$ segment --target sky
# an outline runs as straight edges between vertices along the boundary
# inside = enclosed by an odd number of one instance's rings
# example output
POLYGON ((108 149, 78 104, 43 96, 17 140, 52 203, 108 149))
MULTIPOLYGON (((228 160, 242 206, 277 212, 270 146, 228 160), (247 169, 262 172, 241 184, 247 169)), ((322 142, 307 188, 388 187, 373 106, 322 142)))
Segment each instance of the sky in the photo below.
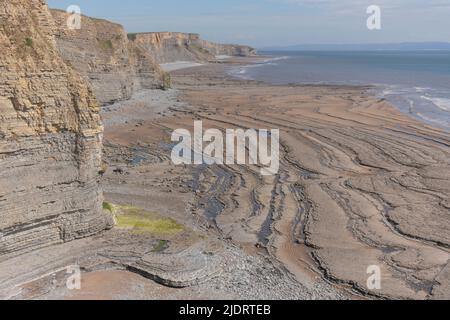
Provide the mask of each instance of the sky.
POLYGON ((128 32, 163 31, 172 31, 200 33, 207 40, 228 43, 248 44, 258 48, 270 46, 284 46, 300 44, 340 44, 418 42, 439 41, 450 42, 450 0, 126 0, 48 0, 49 7, 64 9, 71 5, 78 5, 84 15, 107 19, 124 25, 128 32), (369 16, 366 11, 370 5, 378 5, 381 9, 381 30, 368 30, 366 22, 369 16))

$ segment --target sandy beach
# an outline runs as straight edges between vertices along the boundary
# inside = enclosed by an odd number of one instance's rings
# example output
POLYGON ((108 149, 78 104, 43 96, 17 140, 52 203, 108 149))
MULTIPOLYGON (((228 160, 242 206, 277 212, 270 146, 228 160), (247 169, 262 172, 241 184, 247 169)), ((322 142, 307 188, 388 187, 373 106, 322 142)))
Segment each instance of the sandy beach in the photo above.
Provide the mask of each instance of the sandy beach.
MULTIPOLYGON (((85 264, 84 291, 73 294, 60 287, 50 291, 42 290, 49 284, 44 281, 28 281, 21 295, 67 299, 104 297, 108 287, 108 298, 214 298, 275 299, 358 299, 391 298, 434 299, 450 297, 450 228, 449 219, 450 199, 450 135, 410 118, 382 100, 369 96, 366 87, 295 85, 275 85, 231 79, 226 72, 230 66, 251 63, 256 58, 235 58, 224 62, 177 70, 171 73, 173 88, 167 91, 156 90, 144 91, 129 101, 104 108, 105 138, 104 152, 107 169, 102 182, 107 202, 119 205, 132 205, 175 220, 187 228, 183 234, 166 238, 150 236, 151 241, 169 240, 167 255, 200 245, 210 251, 212 256, 221 257, 220 272, 196 285, 177 289, 168 288, 127 271, 118 272, 108 259, 99 263, 87 258, 100 249, 106 250, 110 259, 118 259, 122 239, 130 239, 115 229, 89 242, 90 255, 82 249, 88 245, 84 239, 51 249, 64 252, 66 246, 77 247, 85 264), (170 162, 171 132, 178 128, 192 129, 194 120, 203 120, 204 129, 253 128, 280 128, 281 160, 279 175, 263 177, 256 166, 175 166, 170 162), (381 289, 367 288, 368 269, 377 265, 381 271, 381 289), (113 254, 105 248, 106 244, 114 247, 113 254), (128 286, 110 285, 115 280, 128 286)), ((139 255, 142 239, 133 239, 133 254, 139 255)), ((23 256, 3 263, 13 264, 32 257, 23 256)), ((62 263, 62 257, 54 255, 55 264, 62 263)), ((53 259, 47 251, 46 261, 53 259)))
POLYGON ((332 310, 317 305, 329 301, 340 301, 331 308, 348 316, 362 300, 366 314, 370 303, 397 300, 450 300, 450 43, 449 4, 399 0, 392 6, 383 1, 378 6, 348 1, 261 1, 257 5, 226 2, 140 1, 104 5, 99 1, 81 1, 75 4, 52 0, 0 0, 0 300, 143 300, 142 308, 177 318, 254 317, 274 318, 291 307, 294 313, 310 307, 313 313, 332 310))
POLYGON ((161 68, 166 72, 170 72, 182 69, 200 66, 203 64, 194 62, 187 61, 176 61, 178 62, 164 63, 160 64, 161 68))
MULTIPOLYGON (((366 87, 322 86, 276 86, 250 81, 231 80, 224 71, 231 65, 246 62, 235 58, 232 62, 181 70, 172 73, 175 88, 179 91, 179 107, 171 108, 156 122, 150 119, 135 129, 106 128, 106 138, 113 143, 129 144, 141 139, 150 145, 159 143, 165 132, 180 128, 191 128, 194 120, 203 120, 205 128, 281 128, 282 166, 279 176, 263 178, 257 174, 257 168, 241 166, 194 167, 186 168, 201 180, 189 201, 193 205, 188 215, 195 217, 196 223, 244 248, 250 254, 262 252, 281 264, 302 283, 314 283, 317 276, 367 296, 406 298, 448 297, 449 247, 450 243, 448 215, 449 211, 449 134, 409 118, 384 101, 368 96, 366 87), (368 267, 373 265, 382 268, 382 290, 367 290, 368 267)), ((146 201, 165 207, 164 201, 154 198, 146 201)), ((113 186, 112 200, 120 192, 113 186)), ((176 218, 186 220, 183 213, 176 218)))

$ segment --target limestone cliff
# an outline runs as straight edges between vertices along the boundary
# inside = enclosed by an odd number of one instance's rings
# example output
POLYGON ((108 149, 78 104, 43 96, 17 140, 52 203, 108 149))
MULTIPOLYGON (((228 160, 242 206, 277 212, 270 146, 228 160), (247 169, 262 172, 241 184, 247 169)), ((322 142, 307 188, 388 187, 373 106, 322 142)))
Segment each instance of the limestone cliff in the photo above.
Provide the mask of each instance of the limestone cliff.
POLYGON ((220 44, 204 40, 201 40, 200 46, 214 55, 239 56, 243 57, 250 56, 256 56, 256 50, 251 47, 242 45, 226 44, 220 44))
POLYGON ((102 104, 108 104, 116 101, 129 99, 133 93, 141 89, 147 89, 160 88, 166 85, 165 74, 155 62, 149 53, 137 46, 127 38, 127 34, 121 25, 108 21, 82 16, 82 28, 78 30, 69 30, 66 23, 68 15, 63 11, 51 9, 51 12, 57 24, 57 31, 56 38, 58 47, 63 58, 90 82, 98 101, 102 104))
POLYGON ((160 32, 152 32, 150 33, 134 33, 128 35, 129 39, 138 46, 146 50, 159 63, 168 63, 178 61, 197 61, 201 62, 214 60, 216 55, 243 56, 249 56, 257 54, 254 48, 246 46, 217 44, 201 39, 198 34, 188 33, 160 32))
POLYGON ((108 227, 112 221, 102 211, 102 194, 99 182, 99 175, 101 164, 102 125, 99 115, 99 106, 83 78, 65 64, 56 47, 54 36, 55 24, 44 0, 0 0, 0 171, 0 255, 21 252, 94 234, 108 227))

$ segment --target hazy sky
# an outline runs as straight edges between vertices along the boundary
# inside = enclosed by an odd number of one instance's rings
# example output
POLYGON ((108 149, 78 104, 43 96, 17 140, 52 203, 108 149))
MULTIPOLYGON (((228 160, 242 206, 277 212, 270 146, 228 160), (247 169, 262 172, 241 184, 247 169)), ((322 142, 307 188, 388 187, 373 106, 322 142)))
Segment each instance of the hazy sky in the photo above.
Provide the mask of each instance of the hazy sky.
POLYGON ((450 0, 127 0, 48 0, 49 6, 65 9, 72 4, 80 6, 83 14, 110 20, 123 24, 129 32, 150 31, 176 31, 200 33, 205 39, 222 42, 244 43, 259 47, 278 45, 333 43, 413 42, 420 41, 450 41, 450 0), (366 12, 367 7, 374 4, 382 8, 382 30, 369 31, 366 26, 366 21, 369 16, 366 12))

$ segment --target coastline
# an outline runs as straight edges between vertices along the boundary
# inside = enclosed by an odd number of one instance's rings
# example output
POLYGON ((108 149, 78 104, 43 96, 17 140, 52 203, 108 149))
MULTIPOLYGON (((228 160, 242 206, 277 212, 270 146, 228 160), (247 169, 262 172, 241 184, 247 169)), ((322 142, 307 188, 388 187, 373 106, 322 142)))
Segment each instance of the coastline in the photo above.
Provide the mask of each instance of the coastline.
MULTIPOLYGON (((236 126, 258 128, 278 127, 289 135, 288 139, 281 136, 284 153, 282 174, 274 181, 258 178, 252 168, 203 168, 199 171, 191 167, 193 177, 201 175, 203 182, 195 189, 194 216, 199 224, 240 246, 249 254, 264 254, 280 264, 302 284, 311 284, 319 277, 365 297, 431 298, 430 293, 446 295, 444 282, 435 288, 426 287, 432 278, 419 279, 417 284, 396 279, 413 277, 424 272, 422 265, 413 266, 402 252, 418 252, 435 264, 434 268, 446 269, 447 253, 445 244, 433 244, 432 235, 445 238, 447 225, 443 216, 441 234, 437 236, 435 230, 424 230, 408 223, 408 218, 420 218, 424 224, 433 223, 435 209, 427 209, 430 216, 420 217, 421 213, 411 207, 398 217, 390 212, 396 210, 389 193, 397 194, 401 198, 417 197, 415 183, 426 184, 431 177, 402 177, 415 167, 414 161, 424 161, 421 149, 421 144, 430 142, 442 161, 443 168, 433 168, 433 172, 447 169, 448 161, 441 155, 448 153, 449 136, 440 130, 408 117, 384 101, 368 94, 368 87, 339 85, 273 85, 257 81, 236 80, 227 74, 227 68, 267 59, 267 57, 239 58, 189 69, 178 70, 171 73, 180 106, 158 120, 158 125, 169 131, 181 127, 191 129, 194 119, 199 119, 212 128, 232 128, 236 126), (381 292, 365 290, 366 270, 369 263, 381 263, 386 282, 394 282, 381 292), (342 225, 343 230, 329 230, 329 224, 317 225, 310 221, 326 219, 331 211, 341 215, 340 220, 333 220, 332 225, 342 225), (391 259, 400 265, 407 262, 411 271, 406 275, 400 267, 392 267, 391 259), (356 220, 358 228, 347 233, 344 225, 356 220), (351 267, 346 265, 348 260, 368 261, 351 267), (370 190, 370 181, 380 183, 376 190, 370 190), (410 146, 420 140, 418 152, 410 146), (406 180, 393 183, 388 179, 399 179, 397 175, 406 180), (280 110, 293 114, 286 117, 280 116, 280 110), (220 181, 224 188, 215 189, 214 185, 220 181), (307 117, 297 124, 292 119, 307 117), (338 140, 339 130, 347 132, 338 140), (310 209, 323 203, 324 208, 310 209), (405 138, 408 147, 401 146, 405 138), (210 210, 216 210, 212 219, 210 210), (423 287, 418 291, 412 286, 423 287), (346 141, 355 135, 354 141, 346 141), (263 109, 268 114, 262 117, 263 109), (383 148, 384 154, 378 155, 383 148), (387 195, 382 191, 387 188, 387 195)), ((441 204, 441 197, 436 204, 427 199, 426 192, 437 193, 443 191, 429 190, 422 194, 424 205, 434 205, 438 210, 446 210, 441 204)), ((147 135, 148 131, 144 129, 135 138, 147 135)), ((442 186, 447 189, 445 177, 442 186)))
MULTIPOLYGON (((253 190, 274 190, 278 196, 267 197, 265 207, 278 202, 280 212, 262 212, 241 216, 250 226, 246 225, 258 235, 268 218, 272 232, 266 249, 300 278, 306 272, 298 268, 298 259, 307 261, 312 255, 314 263, 305 269, 319 269, 328 280, 343 284, 347 283, 361 293, 392 297, 405 297, 421 299, 440 294, 446 295, 444 274, 449 267, 446 239, 450 227, 445 217, 448 210, 448 158, 450 137, 448 133, 404 114, 384 100, 370 95, 367 86, 325 85, 273 85, 257 81, 229 79, 224 73, 223 65, 196 68, 195 75, 202 80, 203 71, 207 79, 200 90, 189 88, 183 99, 194 105, 202 106, 195 116, 210 122, 212 127, 237 126, 255 128, 280 127, 284 152, 283 169, 278 180, 257 185, 253 190), (380 265, 385 281, 390 284, 378 292, 366 290, 367 266, 380 265), (289 240, 282 228, 295 230, 298 247, 289 240), (298 217, 298 213, 284 212, 288 210, 309 212, 298 217), (411 259, 413 253, 420 256, 420 260, 411 259), (293 225, 295 219, 307 220, 293 225), (433 267, 443 272, 430 272, 433 267), (206 84, 212 80, 221 84, 206 84), (354 266, 347 261, 357 261, 354 266)), ((249 235, 237 226, 238 214, 230 210, 220 215, 219 223, 233 239, 248 239, 249 235), (234 218, 225 217, 230 213, 234 218)), ((184 79, 190 72, 181 70, 174 73, 175 79, 184 79)), ((239 58, 228 64, 242 63, 239 58)), ((261 240, 257 236, 249 245, 261 240)))
MULTIPOLYGON (((308 85, 272 85, 263 82, 232 79, 225 71, 229 68, 265 58, 263 57, 233 59, 172 72, 173 90, 149 90, 139 93, 133 100, 102 108, 105 127, 104 157, 107 167, 102 183, 107 202, 122 206, 131 205, 173 219, 185 226, 186 231, 176 236, 154 235, 138 236, 116 228, 97 237, 40 250, 42 262, 35 253, 1 262, 7 271, 31 258, 41 273, 37 282, 34 270, 21 270, 21 277, 7 279, 22 290, 22 297, 56 298, 76 299, 82 297, 94 298, 107 292, 106 298, 161 298, 300 299, 397 298, 436 299, 449 297, 450 245, 448 218, 450 186, 450 137, 447 133, 410 118, 382 100, 367 94, 367 87, 308 85), (177 128, 191 129, 195 119, 203 120, 205 128, 279 128, 281 132, 281 168, 278 177, 260 177, 258 168, 243 166, 173 166, 170 162, 170 132, 177 128), (163 248, 163 256, 186 260, 179 270, 191 270, 205 251, 209 252, 214 270, 198 269, 203 280, 179 289, 167 288, 130 272, 143 254, 147 263, 160 263, 161 256, 147 255, 149 244, 167 240, 167 248, 163 248), (41 275, 67 263, 67 252, 73 253, 69 260, 81 261, 88 292, 71 293, 61 287, 49 291, 51 281, 41 275), (367 267, 378 265, 382 272, 382 289, 373 291, 367 288, 367 267), (108 282, 133 283, 128 287, 109 289, 108 282)), ((171 271, 171 260, 165 266, 171 271)))
MULTIPOLYGON (((339 80, 325 80, 321 81, 303 80, 287 81, 285 77, 289 77, 289 75, 275 76, 272 80, 268 79, 268 71, 264 72, 258 76, 254 75, 248 75, 253 68, 266 68, 269 66, 276 66, 281 67, 280 61, 292 59, 296 57, 288 54, 290 52, 271 52, 263 55, 264 59, 231 69, 227 72, 234 78, 244 80, 251 80, 260 81, 268 84, 277 85, 296 84, 303 85, 365 87, 370 88, 368 91, 369 95, 374 96, 380 99, 385 99, 397 109, 415 119, 427 124, 444 130, 450 133, 450 123, 446 113, 449 109, 449 99, 439 97, 439 93, 441 89, 430 87, 423 87, 410 85, 378 82, 373 82, 373 79, 369 80, 356 80, 352 82, 348 82, 343 78, 339 80)), ((320 77, 320 71, 315 77, 320 77)))
POLYGON ((160 66, 164 72, 170 72, 182 69, 200 66, 204 64, 200 63, 198 63, 186 61, 176 61, 178 62, 164 63, 160 64, 160 66))

